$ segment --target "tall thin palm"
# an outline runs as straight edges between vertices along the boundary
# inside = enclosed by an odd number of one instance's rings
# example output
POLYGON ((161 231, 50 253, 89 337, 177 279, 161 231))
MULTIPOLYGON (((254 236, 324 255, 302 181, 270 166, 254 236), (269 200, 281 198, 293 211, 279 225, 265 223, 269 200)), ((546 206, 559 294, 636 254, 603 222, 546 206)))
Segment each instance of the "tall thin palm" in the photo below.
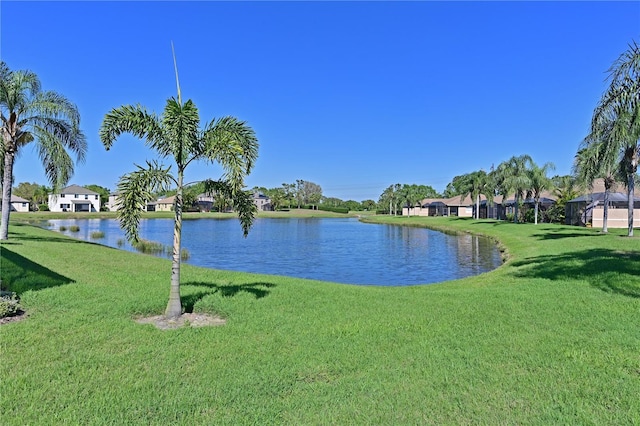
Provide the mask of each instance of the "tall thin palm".
POLYGON ((532 161, 528 171, 530 183, 527 193, 527 198, 533 198, 534 202, 534 224, 538 224, 539 205, 542 194, 546 189, 547 191, 553 187, 553 183, 547 175, 548 171, 555 169, 554 164, 549 162, 540 167, 532 161))
POLYGON ((2 142, 0 149, 3 158, 2 167, 2 215, 0 227, 0 240, 8 240, 8 227, 11 209, 10 204, 13 180, 13 170, 16 157, 27 144, 34 142, 49 182, 56 188, 63 187, 74 173, 74 163, 68 152, 76 154, 76 161, 80 162, 84 160, 87 148, 86 139, 79 127, 80 117, 77 107, 60 94, 50 91, 43 91, 37 75, 29 71, 11 71, 5 62, 0 62, 0 115, 2 123, 2 142))
POLYGON ((628 193, 628 235, 633 237, 633 218, 635 179, 640 159, 640 47, 636 42, 632 42, 627 50, 621 54, 608 70, 610 84, 594 111, 589 135, 594 139, 606 139, 611 148, 619 153, 620 163, 620 170, 624 174, 628 193))
POLYGON ((110 149, 116 138, 123 133, 129 133, 142 139, 161 156, 173 158, 177 169, 176 177, 170 173, 170 167, 166 168, 154 162, 144 167, 138 166, 138 170, 124 176, 118 186, 122 199, 118 212, 121 225, 130 241, 138 239, 138 227, 143 205, 150 198, 153 191, 175 185, 177 189, 174 208, 175 216, 172 258, 171 289, 165 315, 168 319, 181 316, 182 308, 180 296, 181 236, 184 180, 185 170, 189 164, 198 160, 221 165, 225 172, 223 178, 217 181, 205 180, 205 187, 208 193, 223 194, 231 200, 239 216, 245 237, 253 222, 256 210, 252 197, 244 188, 244 178, 250 173, 257 158, 258 144, 254 131, 245 123, 233 117, 225 117, 206 124, 203 130, 199 129, 200 120, 198 111, 191 99, 182 104, 179 91, 178 99, 172 98, 168 100, 162 115, 158 117, 139 106, 124 106, 111 110, 105 117, 100 130, 100 138, 106 149, 110 149))
POLYGON ((617 179, 621 177, 618 166, 619 158, 618 152, 614 151, 615 143, 609 143, 610 134, 608 132, 604 139, 594 139, 593 135, 587 136, 583 141, 575 158, 573 168, 574 174, 579 181, 585 186, 592 188, 594 180, 599 178, 603 179, 605 190, 603 204, 603 225, 602 232, 608 233, 608 221, 609 199, 611 190, 614 189, 617 179))
POLYGON ((531 181, 528 172, 528 168, 534 162, 530 156, 525 154, 520 156, 513 156, 508 160, 500 164, 496 170, 496 174, 500 194, 506 198, 509 194, 514 194, 515 198, 515 207, 514 222, 518 223, 519 206, 526 193, 530 189, 531 181))

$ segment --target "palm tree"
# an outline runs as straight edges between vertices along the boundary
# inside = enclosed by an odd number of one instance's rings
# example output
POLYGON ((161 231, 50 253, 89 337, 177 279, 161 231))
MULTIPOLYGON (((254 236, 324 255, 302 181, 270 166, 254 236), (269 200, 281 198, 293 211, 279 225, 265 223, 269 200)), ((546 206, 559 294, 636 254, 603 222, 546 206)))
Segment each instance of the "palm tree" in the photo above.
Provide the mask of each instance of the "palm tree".
POLYGON ((546 162, 542 167, 537 166, 532 160, 529 170, 528 171, 530 183, 530 187, 527 193, 527 198, 534 198, 534 225, 538 223, 539 202, 543 191, 551 189, 553 187, 553 183, 550 178, 547 177, 547 171, 555 169, 554 163, 546 162))
POLYGON ((64 97, 56 92, 42 90, 40 81, 35 73, 28 71, 10 71, 5 62, 0 62, 0 115, 2 123, 2 142, 0 149, 3 159, 1 167, 3 176, 2 185, 2 214, 0 228, 0 240, 8 240, 8 227, 11 209, 10 204, 13 180, 14 159, 27 144, 34 142, 47 177, 54 188, 60 188, 68 182, 74 171, 74 163, 67 150, 77 155, 77 162, 83 162, 87 148, 86 139, 79 127, 80 117, 77 107, 64 97))
POLYGON ((171 184, 177 187, 175 198, 174 235, 170 295, 165 314, 165 318, 177 318, 183 313, 180 296, 181 234, 184 180, 185 169, 194 161, 202 161, 213 164, 218 163, 226 172, 219 181, 209 180, 203 182, 207 193, 223 194, 231 200, 238 214, 245 238, 253 222, 256 210, 250 192, 244 190, 244 179, 250 172, 257 158, 258 144, 254 131, 244 122, 229 116, 207 123, 201 131, 198 109, 191 100, 182 102, 178 83, 178 97, 169 99, 161 116, 149 113, 141 106, 122 106, 107 113, 100 129, 100 139, 108 151, 117 137, 123 133, 129 133, 142 139, 161 156, 173 158, 178 171, 175 176, 170 173, 170 167, 166 168, 156 162, 148 162, 146 167, 138 166, 138 170, 122 177, 118 185, 118 190, 121 194, 121 207, 118 211, 119 220, 129 240, 137 241, 139 222, 143 206, 154 190, 165 189, 171 184))
POLYGON ((618 152, 612 149, 616 143, 609 143, 608 139, 598 140, 594 140, 593 135, 589 135, 583 141, 575 158, 573 168, 574 174, 583 185, 592 188, 594 179, 603 178, 605 190, 603 204, 603 224, 602 233, 608 233, 608 221, 609 197, 611 190, 615 187, 616 181, 620 176, 618 164, 619 160, 618 152))
POLYGON ((489 175, 482 170, 480 170, 461 176, 461 184, 462 192, 461 196, 463 199, 468 195, 474 200, 475 206, 475 219, 479 219, 480 195, 485 195, 490 202, 492 199, 492 194, 490 190, 490 186, 489 175))
POLYGON ((640 47, 636 42, 632 42, 627 50, 621 54, 608 70, 610 85, 603 95, 593 114, 590 131, 590 137, 596 140, 601 139, 606 140, 611 149, 618 152, 620 157, 620 170, 625 177, 628 196, 628 236, 633 236, 633 218, 635 179, 640 159, 640 47))
POLYGON ((525 154, 520 156, 514 156, 508 160, 500 164, 497 168, 494 175, 497 181, 497 186, 501 195, 503 195, 505 202, 507 196, 511 194, 515 194, 515 207, 514 222, 518 223, 518 213, 519 205, 527 192, 530 188, 531 182, 528 172, 528 167, 534 162, 530 156, 525 154))
POLYGON ((397 215, 397 205, 401 200, 401 191, 402 185, 398 184, 392 184, 384 190, 380 197, 379 202, 381 207, 387 203, 389 204, 389 215, 397 215))

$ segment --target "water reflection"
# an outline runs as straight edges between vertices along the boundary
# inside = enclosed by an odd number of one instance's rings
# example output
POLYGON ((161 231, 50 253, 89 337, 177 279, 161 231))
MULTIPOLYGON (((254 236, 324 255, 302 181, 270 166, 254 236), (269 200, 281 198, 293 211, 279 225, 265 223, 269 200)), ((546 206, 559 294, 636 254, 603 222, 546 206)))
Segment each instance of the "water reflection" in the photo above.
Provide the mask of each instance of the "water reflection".
MULTIPOLYGON (((360 223, 355 219, 260 219, 256 220, 247 238, 243 238, 239 222, 234 219, 205 219, 187 220, 183 222, 183 245, 190 253, 188 263, 211 268, 291 276, 345 283, 394 286, 432 283, 461 278, 494 269, 501 263, 500 253, 490 239, 466 234, 451 235, 423 228, 360 223)), ((135 251, 126 241, 117 221, 112 219, 85 219, 81 220, 50 220, 42 225, 58 231, 63 227, 68 228, 64 233, 73 237, 127 250, 135 251), (97 231, 104 232, 104 238, 92 239, 91 234, 97 231), (77 233, 68 230, 71 225, 78 225, 80 229, 77 233)), ((173 221, 169 219, 149 219, 140 221, 140 234, 142 238, 168 245, 172 244, 173 221)))

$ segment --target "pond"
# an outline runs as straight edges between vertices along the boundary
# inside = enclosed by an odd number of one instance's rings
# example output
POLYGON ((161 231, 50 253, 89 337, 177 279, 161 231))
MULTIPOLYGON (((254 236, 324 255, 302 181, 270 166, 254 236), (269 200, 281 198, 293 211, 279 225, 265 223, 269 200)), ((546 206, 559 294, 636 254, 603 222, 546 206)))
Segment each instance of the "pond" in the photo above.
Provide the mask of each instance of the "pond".
MULTIPOLYGON (((401 286, 441 282, 479 274, 497 268, 501 263, 501 255, 497 247, 490 239, 466 234, 452 235, 423 228, 363 223, 354 218, 295 218, 279 219, 257 218, 247 238, 243 237, 238 219, 208 219, 183 220, 182 247, 187 249, 190 255, 186 263, 209 268, 279 275, 361 285, 401 286)), ((76 238, 131 251, 136 251, 125 239, 116 219, 77 219, 73 220, 49 220, 41 225, 56 231, 66 228, 62 233, 76 238), (91 237, 98 230, 104 234, 102 238, 91 237), (71 232, 68 227, 78 225, 79 231, 71 232)), ((169 246, 173 243, 173 219, 143 219, 140 224, 140 237, 169 246)))

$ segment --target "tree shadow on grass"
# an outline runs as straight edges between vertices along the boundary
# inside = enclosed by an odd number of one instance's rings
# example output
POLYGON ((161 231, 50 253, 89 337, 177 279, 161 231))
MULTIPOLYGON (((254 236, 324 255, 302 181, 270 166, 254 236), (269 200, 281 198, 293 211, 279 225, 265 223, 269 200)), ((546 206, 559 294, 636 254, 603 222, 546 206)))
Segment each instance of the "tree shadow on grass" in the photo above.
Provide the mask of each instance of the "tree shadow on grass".
POLYGON ((593 237, 607 235, 594 229, 574 226, 569 227, 551 226, 539 226, 537 229, 544 232, 532 234, 532 236, 541 240, 553 240, 578 237, 593 237))
POLYGON ((2 290, 6 290, 14 292, 19 295, 29 290, 39 290, 71 283, 75 282, 74 281, 34 262, 12 251, 3 244, 0 253, 2 290))
POLYGON ((640 299, 640 252, 605 249, 589 249, 560 255, 545 255, 528 258, 514 263, 513 265, 522 268, 514 274, 519 277, 530 278, 542 278, 552 280, 585 280, 598 289, 640 299))
POLYGON ((223 285, 207 282, 187 282, 181 284, 181 286, 198 287, 206 289, 197 292, 181 296, 181 300, 186 313, 193 313, 194 305, 204 297, 218 293, 223 297, 233 297, 244 292, 254 296, 257 300, 265 297, 271 292, 267 289, 277 286, 275 284, 264 282, 258 282, 233 285, 223 285))
POLYGON ((17 245, 21 244, 20 241, 33 241, 44 242, 67 243, 74 243, 72 244, 84 243, 85 241, 80 240, 69 237, 47 236, 38 235, 34 236, 21 232, 15 230, 16 228, 28 226, 33 227, 38 227, 35 225, 33 225, 17 223, 18 224, 11 224, 12 229, 8 234, 9 240, 3 241, 2 245, 10 245, 12 244, 17 245))

